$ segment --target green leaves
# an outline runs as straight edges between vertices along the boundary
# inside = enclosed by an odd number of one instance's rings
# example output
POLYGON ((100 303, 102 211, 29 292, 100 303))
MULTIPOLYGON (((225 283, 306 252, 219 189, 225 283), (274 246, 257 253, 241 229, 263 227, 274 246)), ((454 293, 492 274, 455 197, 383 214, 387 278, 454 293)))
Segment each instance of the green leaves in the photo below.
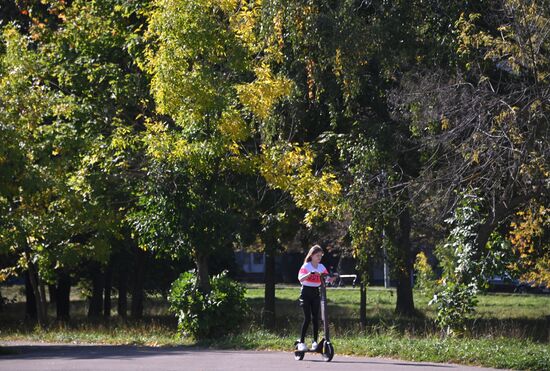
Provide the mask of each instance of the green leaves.
POLYGON ((185 336, 191 335, 196 339, 201 339, 237 331, 244 320, 249 309, 245 297, 245 287, 227 277, 227 272, 225 271, 211 278, 212 291, 208 293, 200 292, 195 272, 183 272, 178 279, 173 283, 169 295, 170 309, 178 318, 178 324, 179 334, 185 336))
POLYGON ((436 293, 430 303, 436 305, 437 311, 437 322, 446 331, 448 335, 461 334, 465 331, 465 321, 474 311, 476 302, 475 298, 483 282, 484 266, 487 262, 479 259, 480 253, 477 248, 476 240, 480 225, 483 221, 483 216, 481 212, 481 199, 473 192, 462 194, 452 217, 446 220, 451 229, 446 243, 440 248, 444 251, 448 251, 447 255, 439 254, 440 259, 447 257, 452 260, 442 262, 445 268, 441 287, 436 293))
POLYGON ((485 286, 485 282, 492 276, 499 274, 506 270, 511 262, 511 250, 508 243, 497 232, 493 232, 489 241, 486 246, 480 246, 478 242, 481 227, 486 217, 484 210, 483 199, 476 195, 476 190, 460 194, 456 209, 451 217, 446 220, 450 228, 449 234, 444 244, 436 249, 436 253, 444 270, 441 285, 437 290, 430 304, 435 305, 437 310, 437 322, 448 335, 462 335, 466 330, 465 321, 475 310, 477 293, 485 286))
POLYGON ((52 281, 56 270, 74 268, 84 260, 108 261, 111 249, 111 239, 117 237, 123 225, 122 203, 127 207, 131 177, 128 171, 135 171, 139 157, 135 152, 140 145, 136 138, 139 122, 138 113, 145 112, 148 93, 147 82, 126 51, 127 40, 132 39, 136 49, 135 29, 140 27, 127 21, 139 8, 138 2, 122 2, 112 9, 112 1, 75 1, 68 5, 58 2, 48 3, 50 15, 58 20, 50 28, 38 12, 28 35, 23 35, 16 27, 8 26, 3 29, 3 47, 0 84, 0 138, 8 144, 0 151, 0 159, 4 153, 9 161, 0 161, 0 173, 6 172, 7 177, 0 180, 0 208, 9 212, 1 213, 0 234, 14 237, 0 241, 3 247, 10 247, 14 255, 28 251, 32 259, 38 263, 41 277, 52 281))

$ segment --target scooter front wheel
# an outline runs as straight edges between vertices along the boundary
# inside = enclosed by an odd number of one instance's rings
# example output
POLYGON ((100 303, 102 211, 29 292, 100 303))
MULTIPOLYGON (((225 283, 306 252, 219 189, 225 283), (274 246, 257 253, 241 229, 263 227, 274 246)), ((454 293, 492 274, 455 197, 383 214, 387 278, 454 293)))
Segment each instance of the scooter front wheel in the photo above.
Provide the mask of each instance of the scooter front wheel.
POLYGON ((333 359, 334 355, 334 348, 332 344, 328 342, 326 342, 323 347, 323 351, 322 355, 323 359, 325 362, 329 362, 333 359))
POLYGON ((294 346, 295 350, 294 355, 295 360, 299 361, 304 359, 305 352, 301 351, 298 350, 298 344, 301 342, 298 340, 294 342, 294 346))

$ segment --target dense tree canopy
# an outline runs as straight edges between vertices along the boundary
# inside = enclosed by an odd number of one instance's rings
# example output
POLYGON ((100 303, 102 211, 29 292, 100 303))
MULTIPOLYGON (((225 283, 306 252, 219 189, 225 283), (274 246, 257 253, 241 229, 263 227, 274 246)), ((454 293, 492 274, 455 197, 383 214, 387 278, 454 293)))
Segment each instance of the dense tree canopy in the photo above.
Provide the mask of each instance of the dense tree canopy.
MULTIPOLYGON (((0 239, 2 278, 27 272, 41 321, 45 321, 45 283, 66 288, 67 280, 91 282, 91 316, 100 313, 100 300, 109 303, 112 280, 121 294, 118 310, 125 314, 126 286, 131 284, 133 313, 139 316, 147 260, 154 257, 196 266, 201 291, 210 292, 210 276, 226 266, 233 249, 260 244, 269 258, 285 248, 301 227, 316 230, 338 226, 363 275, 372 259, 388 259, 397 285, 397 312, 415 314, 411 279, 415 255, 420 250, 436 251, 445 282, 434 300, 442 309, 449 298, 472 298, 491 272, 506 270, 535 283, 550 284, 549 210, 550 6, 549 1, 485 0, 457 2, 423 1, 297 0, 154 0, 11 1, 1 15, 0 86, 0 239)), ((446 326, 466 312, 451 312, 440 320, 446 326)), ((266 288, 266 306, 275 306, 267 297, 275 293, 266 288)))

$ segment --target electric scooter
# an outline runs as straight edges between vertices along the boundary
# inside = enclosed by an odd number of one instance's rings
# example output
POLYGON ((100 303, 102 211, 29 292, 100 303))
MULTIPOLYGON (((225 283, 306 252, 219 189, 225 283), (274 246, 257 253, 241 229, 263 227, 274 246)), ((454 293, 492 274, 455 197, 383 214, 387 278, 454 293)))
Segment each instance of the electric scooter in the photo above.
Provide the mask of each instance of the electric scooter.
POLYGON ((298 351, 299 339, 294 344, 295 349, 294 354, 295 360, 303 360, 305 353, 309 352, 314 353, 321 353, 322 357, 325 362, 330 362, 334 355, 334 347, 330 341, 327 309, 326 290, 325 277, 327 276, 326 274, 321 276, 320 296, 321 318, 323 322, 324 336, 319 342, 316 349, 309 349, 306 351, 298 351))

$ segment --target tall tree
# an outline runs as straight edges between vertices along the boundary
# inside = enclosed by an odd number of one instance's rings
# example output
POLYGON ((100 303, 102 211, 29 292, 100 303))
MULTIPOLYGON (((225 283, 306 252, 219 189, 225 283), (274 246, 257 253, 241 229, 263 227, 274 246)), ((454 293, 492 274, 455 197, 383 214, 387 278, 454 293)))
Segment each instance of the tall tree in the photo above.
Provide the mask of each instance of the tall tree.
POLYGON ((421 173, 422 183, 433 185, 432 189, 443 202, 442 209, 447 212, 453 208, 456 195, 452 192, 473 188, 485 201, 484 206, 487 216, 479 227, 476 243, 478 254, 482 253, 492 233, 517 211, 533 202, 544 205, 548 202, 548 128, 548 70, 550 63, 546 51, 548 47, 548 2, 497 1, 494 9, 486 7, 466 11, 456 18, 456 72, 439 69, 411 73, 407 78, 403 79, 398 101, 401 112, 405 112, 414 130, 422 140, 422 144, 431 157, 421 173))
MULTIPOLYGON (((503 0, 494 2, 488 7, 486 2, 480 2, 474 7, 461 5, 452 26, 456 30, 448 46, 454 47, 451 71, 441 64, 412 71, 401 80, 401 89, 395 94, 397 110, 411 123, 410 127, 418 138, 426 159, 417 182, 418 195, 427 190, 432 196, 425 197, 425 204, 437 205, 439 219, 451 213, 451 232, 447 245, 452 251, 453 259, 442 292, 437 297, 442 313, 449 312, 447 304, 454 302, 465 307, 472 307, 467 302, 483 283, 491 269, 500 259, 499 254, 511 254, 513 249, 497 235, 508 232, 511 219, 515 213, 528 209, 535 211, 534 219, 543 224, 548 197, 548 157, 549 153, 548 126, 548 39, 549 2, 545 1, 524 2, 503 0)), ((520 252, 523 248, 517 239, 517 223, 511 237, 520 252)), ((536 269, 534 264, 528 263, 524 266, 536 269)), ((535 255, 543 253, 548 250, 541 248, 535 255)), ((517 253, 528 261, 532 258, 517 253)))
MULTIPOLYGON (((300 205, 312 211, 311 218, 317 213, 309 196, 315 194, 316 178, 311 173, 312 156, 310 152, 289 144, 269 147, 266 125, 275 104, 290 93, 292 86, 287 78, 272 69, 282 61, 282 14, 263 23, 262 2, 247 1, 240 4, 233 2, 167 0, 157 1, 151 14, 150 35, 152 41, 147 64, 152 76, 152 88, 160 113, 167 116, 165 121, 151 122, 146 142, 156 176, 169 179, 143 198, 144 205, 157 211, 160 204, 171 213, 161 228, 176 234, 178 243, 172 251, 182 248, 192 252, 197 266, 200 287, 208 292, 208 258, 218 248, 228 248, 237 239, 238 220, 243 217, 248 201, 242 199, 247 195, 240 191, 248 181, 253 187, 259 173, 272 188, 280 188, 292 194, 300 205), (297 175, 301 177, 302 183, 289 181, 297 175)), ((163 232, 151 223, 144 228, 157 234, 163 232)), ((316 199, 323 208, 322 189, 316 199)))
POLYGON ((6 216, 7 226, 17 231, 12 242, 6 241, 16 254, 21 253, 28 261, 29 269, 34 271, 38 281, 55 281, 57 275, 67 283, 66 277, 81 259, 104 262, 109 259, 110 241, 120 235, 124 216, 132 201, 131 188, 139 173, 140 156, 134 135, 143 128, 143 117, 147 109, 147 80, 134 62, 139 49, 139 35, 143 20, 140 10, 146 2, 119 2, 113 9, 111 1, 87 2, 83 1, 65 2, 46 1, 21 9, 22 18, 29 21, 19 30, 11 24, 4 29, 4 48, 2 83, 2 134, 11 135, 8 144, 26 143, 23 151, 10 155, 8 171, 20 160, 23 177, 12 171, 10 187, 18 191, 14 194, 7 188, 2 190, 10 211, 6 216))
MULTIPOLYGON (((399 283, 397 311, 404 314, 414 313, 411 281, 412 261, 410 201, 406 184, 417 175, 419 163, 407 122, 395 120, 391 115, 391 108, 387 100, 387 93, 397 79, 401 67, 414 60, 416 43, 413 18, 414 6, 409 2, 372 2, 368 4, 346 1, 336 3, 328 1, 299 1, 291 3, 271 3, 272 14, 281 13, 284 20, 286 61, 281 68, 295 83, 296 93, 287 105, 282 108, 279 121, 287 124, 276 132, 288 130, 288 135, 303 143, 314 143, 312 148, 316 158, 314 166, 318 168, 333 167, 346 187, 347 197, 342 205, 354 225, 362 224, 359 229, 376 227, 379 233, 385 230, 392 252, 394 274, 399 283), (384 217, 370 213, 368 207, 383 211, 384 217), (384 178, 385 189, 381 190, 382 181, 374 182, 368 180, 384 178)), ((380 245, 360 243, 355 245, 380 250, 380 245)), ((354 234, 353 238, 360 238, 360 234, 354 234)))

